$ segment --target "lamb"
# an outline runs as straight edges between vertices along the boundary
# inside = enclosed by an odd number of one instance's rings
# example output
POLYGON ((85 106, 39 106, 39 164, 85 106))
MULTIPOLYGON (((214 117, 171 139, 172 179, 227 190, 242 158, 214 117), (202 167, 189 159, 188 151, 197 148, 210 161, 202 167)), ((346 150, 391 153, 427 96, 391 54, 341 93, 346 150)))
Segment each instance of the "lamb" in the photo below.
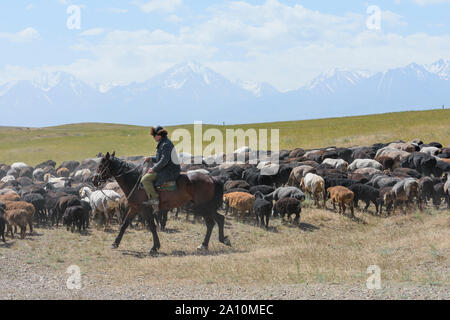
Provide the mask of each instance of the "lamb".
POLYGON ((354 194, 352 191, 345 187, 341 186, 335 186, 327 189, 327 193, 328 193, 333 205, 333 209, 336 210, 335 202, 336 204, 336 201, 339 205, 339 213, 345 213, 346 208, 345 204, 348 204, 350 207, 352 216, 354 217, 354 194))
POLYGON ((255 193, 255 200, 253 210, 255 214, 256 220, 256 225, 261 227, 264 223, 266 229, 268 229, 269 225, 269 219, 272 212, 272 208, 273 206, 272 202, 265 199, 263 194, 259 191, 255 193), (264 222, 264 216, 265 218, 265 225, 264 222))
POLYGON ((228 213, 228 207, 231 208, 232 214, 236 213, 241 212, 240 218, 242 221, 247 210, 251 216, 253 212, 253 208, 255 200, 255 196, 248 193, 240 192, 234 192, 232 193, 224 194, 223 199, 226 206, 226 213, 228 213))
MULTIPOLYGON (((81 229, 86 230, 86 222, 85 224, 86 214, 85 209, 81 206, 71 206, 73 207, 68 207, 65 211, 63 215, 63 224, 67 226, 67 231, 68 231, 70 227, 71 229, 72 234, 74 231, 76 225, 81 235, 81 229)), ((88 214, 87 217, 89 217, 88 214)))
POLYGON ((301 210, 302 210, 301 201, 295 198, 284 198, 279 200, 274 204, 273 211, 274 216, 276 216, 280 215, 283 221, 284 221, 284 216, 287 215, 289 221, 291 214, 295 214, 295 216, 294 220, 297 224, 299 223, 301 210))

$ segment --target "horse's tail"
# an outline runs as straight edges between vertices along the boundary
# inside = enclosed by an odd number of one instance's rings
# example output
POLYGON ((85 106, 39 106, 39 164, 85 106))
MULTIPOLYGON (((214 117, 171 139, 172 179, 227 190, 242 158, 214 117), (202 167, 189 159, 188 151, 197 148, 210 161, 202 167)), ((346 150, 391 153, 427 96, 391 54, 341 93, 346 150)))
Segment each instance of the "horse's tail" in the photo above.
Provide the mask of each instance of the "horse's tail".
POLYGON ((216 209, 222 208, 223 204, 223 203, 224 184, 222 180, 216 177, 212 177, 212 178, 214 182, 214 194, 216 206, 217 206, 216 209))

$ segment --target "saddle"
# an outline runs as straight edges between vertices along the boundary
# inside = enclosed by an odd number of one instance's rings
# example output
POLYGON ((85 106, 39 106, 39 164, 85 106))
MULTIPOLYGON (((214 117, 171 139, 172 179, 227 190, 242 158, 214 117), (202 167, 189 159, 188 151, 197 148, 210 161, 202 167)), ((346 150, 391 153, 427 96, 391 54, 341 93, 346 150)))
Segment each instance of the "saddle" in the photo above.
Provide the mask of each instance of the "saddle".
POLYGON ((177 185, 176 181, 168 181, 163 184, 163 185, 155 187, 158 192, 161 191, 176 191, 177 189, 177 185))

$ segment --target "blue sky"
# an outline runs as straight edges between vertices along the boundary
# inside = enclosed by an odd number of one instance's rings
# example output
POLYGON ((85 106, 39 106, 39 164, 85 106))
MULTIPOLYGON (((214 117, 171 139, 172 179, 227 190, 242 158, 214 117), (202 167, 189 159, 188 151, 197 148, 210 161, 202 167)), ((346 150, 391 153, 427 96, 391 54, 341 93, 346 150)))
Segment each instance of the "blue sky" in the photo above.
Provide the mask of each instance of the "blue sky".
POLYGON ((334 67, 379 71, 406 65, 411 62, 430 63, 441 58, 450 59, 450 0, 393 0, 365 2, 359 1, 295 1, 291 0, 243 1, 153 0, 71 2, 67 0, 21 1, 0 1, 0 81, 32 78, 38 71, 67 71, 94 85, 127 84, 134 81, 143 81, 177 63, 194 60, 207 66, 231 79, 237 79, 268 82, 282 90, 294 89, 307 83, 320 73, 334 67), (366 23, 371 15, 365 11, 374 4, 381 10, 380 30, 369 29, 366 23), (67 29, 67 21, 70 15, 66 11, 72 4, 80 7, 80 29, 67 29))

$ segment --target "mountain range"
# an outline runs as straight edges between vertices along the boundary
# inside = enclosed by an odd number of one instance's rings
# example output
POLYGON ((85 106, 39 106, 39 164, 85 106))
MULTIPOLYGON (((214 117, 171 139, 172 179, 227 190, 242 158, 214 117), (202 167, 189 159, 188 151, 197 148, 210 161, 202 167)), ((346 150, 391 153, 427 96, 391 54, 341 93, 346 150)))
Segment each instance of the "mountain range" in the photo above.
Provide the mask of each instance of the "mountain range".
POLYGON ((0 85, 0 126, 30 126, 34 127, 83 122, 104 122, 143 125, 163 124, 170 125, 192 123, 197 120, 213 124, 233 124, 295 120, 356 115, 437 108, 450 105, 450 61, 442 59, 428 65, 410 64, 406 66, 376 73, 358 70, 334 69, 321 74, 307 85, 296 90, 281 92, 268 83, 257 83, 239 80, 231 81, 207 67, 195 62, 189 62, 176 65, 144 82, 109 88, 95 88, 66 72, 41 73, 36 79, 8 82, 0 85))

